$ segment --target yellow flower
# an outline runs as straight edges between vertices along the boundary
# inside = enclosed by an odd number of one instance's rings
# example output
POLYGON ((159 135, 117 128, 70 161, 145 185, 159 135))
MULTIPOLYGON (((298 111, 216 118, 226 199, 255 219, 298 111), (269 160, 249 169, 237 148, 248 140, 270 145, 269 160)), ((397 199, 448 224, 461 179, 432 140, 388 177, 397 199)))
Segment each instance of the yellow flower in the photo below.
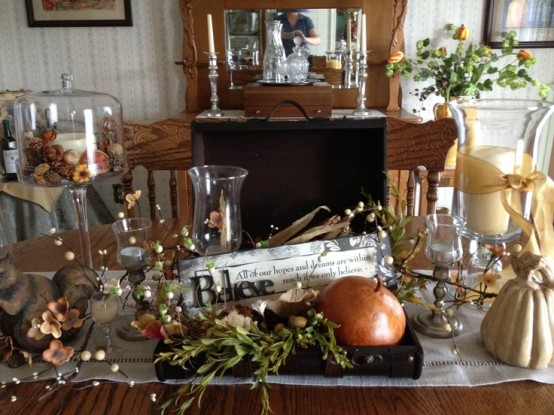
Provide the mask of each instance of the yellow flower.
POLYGON ((463 25, 462 25, 456 29, 453 39, 463 41, 467 40, 467 39, 469 35, 469 30, 463 25))
POLYGON ((71 347, 64 347, 61 341, 57 340, 53 340, 50 344, 49 348, 43 351, 42 357, 46 361, 56 366, 62 365, 69 360, 74 353, 74 349, 71 347))
POLYGON ((404 58, 404 53, 400 51, 397 51, 390 56, 387 61, 389 63, 397 63, 401 62, 404 58))
POLYGON ((73 174, 72 178, 74 182, 81 184, 89 182, 92 176, 87 164, 82 163, 78 166, 73 174))
POLYGON ((534 57, 533 56, 529 51, 525 50, 520 50, 517 56, 518 61, 519 61, 525 62, 530 60, 534 57))

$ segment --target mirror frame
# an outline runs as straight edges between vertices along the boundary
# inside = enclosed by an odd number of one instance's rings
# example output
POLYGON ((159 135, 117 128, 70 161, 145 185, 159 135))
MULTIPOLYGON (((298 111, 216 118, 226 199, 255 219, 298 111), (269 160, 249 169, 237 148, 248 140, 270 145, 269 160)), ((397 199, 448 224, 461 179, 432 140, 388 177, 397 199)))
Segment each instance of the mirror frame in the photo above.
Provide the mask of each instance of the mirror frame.
MULTIPOLYGON (((219 104, 222 109, 243 109, 243 89, 229 89, 225 55, 225 35, 224 10, 233 9, 268 9, 275 8, 275 1, 263 0, 180 0, 179 6, 183 25, 183 58, 181 62, 186 79, 186 91, 185 95, 186 111, 190 113, 198 113, 210 107, 210 84, 208 76, 208 41, 206 15, 212 13, 215 49, 218 54, 218 92, 219 104)), ((408 0, 287 0, 279 2, 279 8, 334 8, 338 9, 359 8, 367 15, 367 45, 371 52, 368 56, 368 75, 366 81, 366 107, 391 112, 400 111, 401 95, 399 74, 387 79, 384 67, 389 56, 393 53, 404 48, 403 26, 406 13, 408 0)), ((358 88, 350 89, 333 89, 333 108, 355 108, 357 103, 358 88)))

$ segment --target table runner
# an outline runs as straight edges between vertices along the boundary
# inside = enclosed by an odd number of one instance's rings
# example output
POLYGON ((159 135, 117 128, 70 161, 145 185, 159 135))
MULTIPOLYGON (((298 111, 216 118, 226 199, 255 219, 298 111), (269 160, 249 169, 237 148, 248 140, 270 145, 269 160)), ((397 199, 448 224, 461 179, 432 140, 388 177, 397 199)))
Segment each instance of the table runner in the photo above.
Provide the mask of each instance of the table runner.
POLYGON ((36 204, 40 206, 48 212, 51 212, 63 191, 64 187, 46 187, 34 186, 18 182, 0 182, 0 192, 4 192, 13 196, 36 204))
MULTIPOLYGON (((467 305, 456 311, 464 326, 461 334, 454 339, 459 352, 456 356, 452 351, 454 344, 452 339, 433 339, 418 333, 418 337, 424 351, 424 363, 421 377, 416 380, 409 378, 391 378, 380 376, 346 376, 342 378, 326 378, 322 376, 306 375, 288 376, 274 375, 269 376, 270 383, 321 386, 398 386, 402 387, 445 386, 472 386, 487 385, 520 380, 531 380, 544 383, 554 384, 554 365, 541 370, 523 369, 504 364, 496 360, 486 351, 479 332, 480 324, 485 312, 467 305)), ((121 349, 112 355, 108 355, 106 361, 82 362, 79 372, 73 381, 106 380, 141 383, 158 381, 155 374, 153 353, 158 340, 145 340, 137 342, 128 342, 114 335, 115 341, 121 349), (117 363, 122 372, 111 372, 109 363, 117 363)), ((49 366, 41 363, 16 369, 2 368, 0 375, 0 382, 11 382, 13 378, 24 379, 32 377, 33 372, 40 372, 49 366)), ((102 330, 98 327, 94 327, 88 340, 87 349, 91 351, 104 344, 102 330)), ((251 383, 252 379, 227 376, 214 382, 220 384, 251 383)), ((89 321, 72 344, 77 351, 85 341, 90 323, 89 321)), ((406 304, 406 310, 409 317, 425 309, 422 306, 406 304)), ((59 370, 63 373, 72 371, 78 359, 74 359, 59 370)), ((433 296, 429 289, 421 294, 429 302, 433 296)), ((131 315, 128 311, 121 314, 118 324, 131 315)), ((40 376, 55 377, 55 371, 51 370, 40 376)), ((181 383, 185 380, 172 380, 167 383, 181 383)))

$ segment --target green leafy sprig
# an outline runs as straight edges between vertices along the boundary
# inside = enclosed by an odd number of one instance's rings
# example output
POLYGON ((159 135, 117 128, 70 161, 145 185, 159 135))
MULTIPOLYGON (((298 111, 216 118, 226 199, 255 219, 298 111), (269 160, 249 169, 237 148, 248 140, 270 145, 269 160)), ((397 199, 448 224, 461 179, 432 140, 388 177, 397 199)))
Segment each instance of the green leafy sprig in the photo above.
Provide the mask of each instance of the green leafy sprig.
POLYGON ((435 94, 443 97, 447 103, 451 97, 468 96, 478 96, 483 91, 492 91, 495 86, 514 90, 531 86, 538 88, 538 94, 540 98, 545 98, 549 91, 549 87, 531 76, 528 70, 536 64, 537 60, 528 50, 515 51, 519 43, 516 31, 504 32, 500 52, 496 53, 488 45, 476 45, 466 42, 468 35, 468 29, 462 25, 458 27, 448 23, 446 29, 456 42, 453 53, 449 53, 445 46, 437 47, 432 45, 429 38, 418 40, 416 44, 416 58, 406 58, 402 52, 397 52, 389 57, 386 66, 386 75, 390 77, 397 72, 408 79, 411 75, 416 82, 434 81, 429 85, 416 92, 421 102, 425 100, 431 95, 435 94))
POLYGON ((326 360, 330 354, 342 368, 352 367, 343 350, 336 342, 333 330, 339 326, 311 308, 307 315, 307 322, 304 327, 290 328, 279 324, 273 331, 264 331, 253 322, 249 330, 239 327, 231 327, 219 318, 217 313, 201 313, 198 318, 208 326, 209 337, 176 339, 169 339, 164 342, 172 348, 170 352, 161 352, 155 362, 164 362, 177 366, 185 366, 189 361, 203 356, 204 362, 197 370, 195 380, 184 385, 167 401, 162 406, 162 411, 175 407, 178 414, 184 414, 196 399, 199 406, 207 386, 217 377, 223 376, 225 372, 231 369, 244 359, 250 359, 255 366, 253 388, 259 388, 262 402, 262 415, 270 412, 268 385, 268 375, 278 373, 280 368, 286 364, 286 359, 299 348, 318 347, 322 353, 322 359, 326 360))

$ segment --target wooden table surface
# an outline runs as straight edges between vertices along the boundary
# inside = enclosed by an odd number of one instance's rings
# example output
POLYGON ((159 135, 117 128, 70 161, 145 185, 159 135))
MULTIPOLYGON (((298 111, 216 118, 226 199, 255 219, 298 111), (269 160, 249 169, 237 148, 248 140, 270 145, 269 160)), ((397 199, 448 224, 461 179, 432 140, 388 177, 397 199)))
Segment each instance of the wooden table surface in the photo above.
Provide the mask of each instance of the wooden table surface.
MULTIPOLYGON (((273 384, 270 390, 270 403, 275 415, 327 415, 402 414, 554 414, 554 386, 527 381, 496 384, 492 386, 467 387, 317 387, 273 384)), ((125 383, 102 383, 94 387, 77 383, 64 385, 57 391, 42 399, 47 382, 40 381, 16 386, 17 401, 10 404, 11 389, 0 389, 0 414, 50 415, 55 414, 120 414, 160 414, 159 407, 179 386, 158 383, 138 384, 131 387, 125 383), (154 403, 149 396, 154 393, 157 399, 154 403)), ((251 390, 249 385, 227 385, 223 386, 210 386, 203 398, 201 410, 194 406, 187 414, 226 414, 242 415, 259 414, 261 410, 258 390, 251 390)), ((50 238, 45 237, 14 244, 15 265, 24 271, 54 271, 59 268, 66 248, 55 246, 50 238)), ((115 240, 109 226, 98 226, 90 229, 94 263, 99 263, 97 249, 107 249, 110 263, 115 270, 115 240)), ((172 234, 163 230, 156 224, 153 231, 155 238, 166 238, 166 244, 170 243, 172 234)), ((62 235, 69 246, 78 247, 78 238, 76 232, 68 232, 62 235)), ((180 230, 178 221, 170 221, 168 225, 180 230)))

